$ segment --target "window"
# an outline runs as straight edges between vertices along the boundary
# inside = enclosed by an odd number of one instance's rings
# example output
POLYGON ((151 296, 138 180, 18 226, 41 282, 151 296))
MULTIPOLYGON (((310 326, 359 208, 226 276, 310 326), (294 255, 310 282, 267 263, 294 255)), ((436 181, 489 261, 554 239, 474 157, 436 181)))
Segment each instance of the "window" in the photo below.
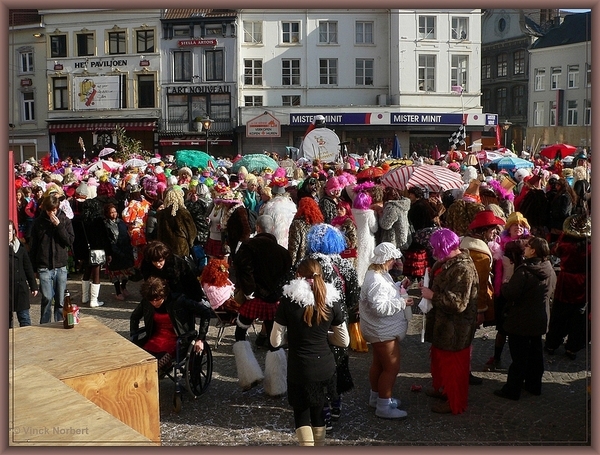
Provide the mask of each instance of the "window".
POLYGON ((245 106, 263 106, 263 97, 261 96, 244 96, 244 100, 245 106))
POLYGON ((435 75, 436 55, 419 55, 418 80, 418 87, 420 91, 435 91, 435 75))
POLYGON ((525 86, 517 86, 512 89, 512 110, 514 115, 522 116, 526 115, 526 107, 525 100, 526 102, 525 91, 525 86))
POLYGON ((591 125, 591 100, 587 99, 585 101, 584 124, 585 125, 587 126, 591 125))
POLYGON ((570 100, 568 101, 567 102, 567 125, 572 126, 574 126, 578 124, 578 112, 577 101, 575 100, 570 100))
POLYGON ((245 21, 243 22, 244 32, 244 43, 262 43, 262 22, 257 22, 245 21))
POLYGON ((22 117, 23 121, 34 121, 35 119, 34 92, 22 92, 22 117))
POLYGON ((586 64, 586 83, 588 87, 591 86, 592 78, 591 80, 592 75, 591 64, 586 64))
POLYGON ((68 86, 66 77, 60 77, 58 78, 53 78, 53 110, 64 110, 68 109, 68 86))
POLYGON ((514 63, 513 73, 514 75, 525 74, 525 51, 523 50, 518 50, 520 51, 516 51, 513 55, 514 63))
POLYGON ((568 68, 568 85, 567 83, 568 88, 578 88, 579 84, 579 65, 569 65, 568 68))
POLYGON ((468 18, 462 17, 452 17, 452 33, 451 35, 453 40, 466 40, 468 36, 468 18))
POLYGON ((356 85, 373 85, 374 75, 374 59, 356 59, 355 77, 356 85))
POLYGON ((465 92, 468 91, 468 57, 459 55, 452 55, 451 60, 451 86, 461 86, 465 92))
POLYGON ((77 56, 93 56, 95 53, 95 48, 94 33, 80 33, 76 35, 77 49, 77 56))
POLYGON ((192 66, 191 51, 174 51, 173 54, 173 80, 176 82, 192 81, 192 66))
POLYGON ((155 75, 144 75, 140 74, 138 77, 138 108, 152 108, 156 107, 155 102, 155 95, 156 91, 155 86, 155 75))
POLYGON ((497 112, 499 116, 507 116, 507 88, 500 88, 496 90, 496 106, 497 112))
POLYGON ((338 82, 338 76, 337 63, 338 63, 337 59, 319 59, 319 67, 320 85, 336 85, 338 82))
POLYGON ((59 57, 67 57, 67 35, 54 35, 50 37, 50 44, 51 50, 50 55, 52 58, 59 57))
POLYGON ((554 67, 552 68, 551 69, 551 90, 555 90, 559 88, 560 80, 561 73, 562 71, 561 67, 554 67))
POLYGON ((220 35, 223 33, 223 29, 222 25, 218 24, 219 25, 206 25, 205 28, 203 37, 204 36, 213 36, 220 35))
MULTIPOLYGON (((225 125, 230 125, 231 120, 232 116, 231 111, 231 97, 229 93, 225 93, 221 94, 210 94, 210 109, 209 113, 210 117, 217 120, 221 119, 225 125)), ((219 133, 219 129, 218 124, 213 126, 214 131, 216 126, 216 132, 219 133)), ((261 103, 262 106, 262 100, 261 103)))
POLYGON ((321 21, 319 24, 319 43, 324 44, 337 44, 338 41, 337 36, 337 22, 325 21, 321 21))
POLYGON ((19 52, 19 67, 20 73, 30 73, 34 72, 34 56, 32 50, 23 51, 19 52))
POLYGON ((282 85, 300 85, 300 59, 282 59, 282 85))
POLYGON ((244 61, 244 85, 262 85, 262 81, 263 71, 262 64, 263 64, 262 60, 246 59, 244 61))
POLYGON ((535 102, 534 105, 534 126, 543 126, 544 107, 544 103, 542 102, 535 102))
POLYGON ((113 55, 124 54, 126 53, 126 36, 124 31, 117 32, 108 32, 109 40, 109 54, 113 55))
POLYGON ((168 117, 169 125, 173 125, 175 127, 189 128, 189 115, 188 96, 179 94, 177 95, 168 95, 168 117))
POLYGON ((224 74, 224 52, 221 48, 216 50, 207 50, 205 54, 206 80, 208 81, 223 81, 225 77, 224 74))
POLYGON ((483 112, 490 112, 493 110, 491 106, 491 91, 489 90, 482 90, 482 102, 483 112))
POLYGON ((481 75, 482 79, 490 79, 491 77, 491 61, 490 57, 483 57, 481 62, 482 66, 482 73, 481 75))
POLYGON ((373 22, 357 21, 355 27, 355 40, 356 44, 374 44, 373 37, 373 22))
POLYGON ((140 54, 145 53, 150 53, 154 52, 155 48, 154 37, 154 30, 136 30, 136 53, 140 54))
POLYGON ((499 54, 497 57, 497 77, 506 77, 507 75, 508 63, 508 58, 506 53, 502 53, 504 54, 499 54))
POLYGON ((535 69, 535 91, 541 91, 545 90, 545 69, 543 68, 537 68, 539 69, 535 69))
POLYGON ((556 101, 550 101, 550 110, 549 125, 552 126, 557 126, 557 105, 556 101))
POLYGON ((123 109, 127 108, 127 76, 126 74, 122 74, 118 77, 120 77, 120 108, 123 109))
POLYGON ((301 98, 300 95, 283 95, 282 98, 282 105, 285 106, 299 106, 301 105, 300 100, 301 102, 301 98))
POLYGON ((299 43, 300 39, 300 31, 299 33, 300 26, 300 22, 282 22, 282 43, 299 43))
POLYGON ((177 27, 174 27, 173 32, 173 36, 176 37, 183 38, 190 37, 193 35, 192 30, 189 26, 181 26, 177 27))
POLYGON ((436 32, 435 28, 436 16, 419 16, 419 30, 418 35, 419 39, 436 39, 436 32))

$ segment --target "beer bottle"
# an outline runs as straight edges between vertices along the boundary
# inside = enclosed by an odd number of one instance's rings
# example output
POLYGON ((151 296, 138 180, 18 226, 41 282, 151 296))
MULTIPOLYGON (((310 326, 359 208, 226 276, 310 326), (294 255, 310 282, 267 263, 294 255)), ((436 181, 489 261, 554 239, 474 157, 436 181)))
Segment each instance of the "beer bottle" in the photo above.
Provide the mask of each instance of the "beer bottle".
POLYGON ((65 290, 64 300, 63 307, 63 327, 66 329, 70 329, 74 328, 74 320, 73 307, 71 301, 69 290, 65 290))

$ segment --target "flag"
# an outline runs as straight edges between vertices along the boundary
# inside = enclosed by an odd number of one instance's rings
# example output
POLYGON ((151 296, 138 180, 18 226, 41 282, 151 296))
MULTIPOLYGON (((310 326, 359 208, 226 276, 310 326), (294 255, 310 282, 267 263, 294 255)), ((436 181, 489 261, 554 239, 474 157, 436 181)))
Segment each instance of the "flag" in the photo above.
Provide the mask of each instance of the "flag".
POLYGON ((451 86, 451 91, 457 94, 462 94, 463 92, 463 87, 458 85, 456 86, 451 86))
POLYGON ((52 142, 50 152, 50 164, 52 165, 56 164, 59 160, 60 159, 54 142, 52 142))
POLYGON ((500 125, 496 125, 496 143, 498 150, 501 146, 501 138, 500 125))
POLYGON ((466 144, 465 143, 466 134, 465 131, 465 125, 461 125, 457 131, 453 133, 449 139, 448 140, 450 143, 450 148, 452 149, 456 149, 460 145, 466 144))
POLYGON ((393 147, 391 151, 391 156, 394 158, 398 159, 402 157, 402 155, 401 146, 397 134, 396 136, 395 134, 393 147))

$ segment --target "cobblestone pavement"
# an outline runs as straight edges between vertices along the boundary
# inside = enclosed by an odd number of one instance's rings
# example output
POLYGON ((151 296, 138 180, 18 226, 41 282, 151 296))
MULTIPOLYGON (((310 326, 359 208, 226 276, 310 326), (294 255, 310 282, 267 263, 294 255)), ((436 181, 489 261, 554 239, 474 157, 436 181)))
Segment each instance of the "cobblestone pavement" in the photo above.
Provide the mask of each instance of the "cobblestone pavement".
MULTIPOLYGON (((587 387, 591 378, 591 351, 578 353, 576 361, 569 360, 561 349, 553 356, 546 356, 542 396, 534 396, 524 391, 519 402, 493 396, 493 391, 501 387, 506 378, 506 372, 483 372, 485 361, 492 355, 495 330, 484 328, 477 331, 473 346, 472 371, 483 380, 483 384, 469 387, 469 409, 459 416, 434 414, 430 409, 436 399, 411 390, 412 385, 430 386, 429 361, 429 344, 421 342, 422 315, 414 315, 406 339, 401 343, 402 363, 393 394, 401 400, 400 408, 407 411, 409 418, 399 421, 378 419, 366 403, 369 393, 368 374, 372 353, 350 353, 350 366, 356 387, 343 396, 342 415, 327 435, 326 444, 344 446, 367 445, 430 446, 491 446, 503 445, 526 446, 549 445, 591 446, 591 417, 587 387)), ((176 414, 172 408, 174 385, 168 378, 160 381, 160 413, 162 446, 209 445, 213 446, 296 445, 292 411, 285 397, 269 398, 260 386, 243 393, 238 385, 232 348, 234 328, 227 328, 220 347, 214 348, 216 330, 212 321, 207 341, 213 346, 214 366, 212 381, 206 393, 194 401, 184 394, 182 411, 176 414)), ((80 314, 85 317, 93 316, 123 336, 128 336, 130 314, 139 298, 139 283, 130 283, 131 298, 127 301, 115 300, 113 286, 103 281, 100 294, 104 306, 97 308, 83 307, 80 314)), ((80 302, 80 275, 69 276, 68 286, 75 304, 80 302)), ((39 297, 32 300, 32 322, 39 323, 39 297)), ((265 349, 256 349, 257 360, 264 367, 265 349)), ((507 367, 510 363, 510 355, 506 345, 501 363, 507 367)), ((255 333, 249 329, 250 342, 254 343, 255 333)))

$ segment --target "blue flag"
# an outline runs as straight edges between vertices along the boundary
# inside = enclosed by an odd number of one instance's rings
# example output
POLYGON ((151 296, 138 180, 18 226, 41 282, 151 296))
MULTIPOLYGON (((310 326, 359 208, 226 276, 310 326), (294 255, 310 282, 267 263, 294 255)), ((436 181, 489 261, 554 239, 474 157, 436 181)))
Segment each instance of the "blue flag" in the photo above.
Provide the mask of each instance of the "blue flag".
POLYGON ((52 165, 56 164, 59 160, 60 159, 54 142, 52 142, 50 152, 50 162, 52 165))

